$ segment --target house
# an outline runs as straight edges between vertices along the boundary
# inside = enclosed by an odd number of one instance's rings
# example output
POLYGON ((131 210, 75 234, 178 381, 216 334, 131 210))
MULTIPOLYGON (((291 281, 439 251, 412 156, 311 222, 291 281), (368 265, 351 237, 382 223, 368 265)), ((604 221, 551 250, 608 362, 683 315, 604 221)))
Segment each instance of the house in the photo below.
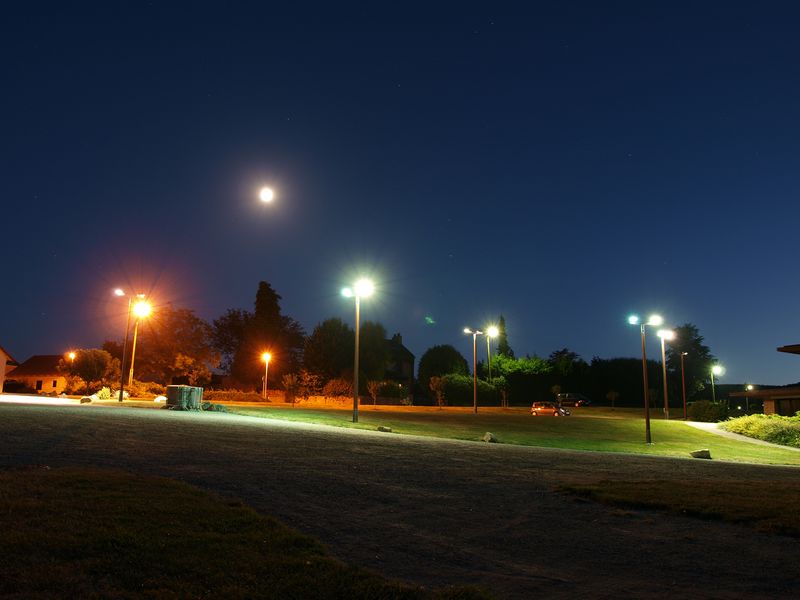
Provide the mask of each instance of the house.
POLYGON ((16 368, 18 364, 10 354, 0 345, 0 393, 2 393, 5 380, 8 374, 16 368))
MULTIPOLYGON (((731 393, 730 396, 734 397, 754 399, 763 401, 764 411, 765 415, 774 414, 785 416, 794 416, 800 409, 800 385, 793 385, 781 387, 744 391, 731 393)), ((794 344, 779 347, 776 351, 793 354, 800 354, 800 344, 794 344)))
POLYGON ((409 395, 413 395, 414 383, 414 366, 415 356, 402 344, 402 337, 399 333, 395 333, 386 343, 389 357, 385 374, 385 379, 391 381, 404 385, 408 391, 409 395))
POLYGON ((18 385, 35 390, 39 394, 53 393, 60 394, 66 389, 67 383, 65 375, 58 370, 58 364, 63 359, 63 355, 34 355, 10 372, 7 378, 7 385, 13 382, 18 385))

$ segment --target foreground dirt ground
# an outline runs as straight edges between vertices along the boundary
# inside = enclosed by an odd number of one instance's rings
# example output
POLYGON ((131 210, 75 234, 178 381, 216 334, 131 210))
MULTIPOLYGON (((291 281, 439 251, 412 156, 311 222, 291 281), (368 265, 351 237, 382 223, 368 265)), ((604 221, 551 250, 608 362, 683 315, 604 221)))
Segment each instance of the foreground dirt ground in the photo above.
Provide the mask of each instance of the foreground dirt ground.
POLYGON ((385 575, 421 585, 478 584, 501 598, 676 598, 773 598, 794 596, 800 579, 796 539, 761 533, 746 526, 646 511, 618 510, 557 493, 558 484, 615 479, 628 481, 679 478, 687 481, 721 477, 767 487, 771 482, 800 481, 800 469, 533 448, 433 439, 296 424, 220 414, 82 406, 30 406, 0 405, 0 468, 26 464, 107 466, 172 477, 243 500, 253 507, 321 540, 340 560, 377 570, 385 575))

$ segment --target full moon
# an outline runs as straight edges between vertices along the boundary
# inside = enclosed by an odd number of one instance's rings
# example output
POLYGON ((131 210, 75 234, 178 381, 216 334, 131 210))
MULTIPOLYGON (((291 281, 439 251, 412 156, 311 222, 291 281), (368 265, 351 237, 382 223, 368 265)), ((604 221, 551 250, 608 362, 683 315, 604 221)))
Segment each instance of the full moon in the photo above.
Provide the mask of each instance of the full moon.
POLYGON ((262 202, 268 203, 272 202, 274 197, 274 193, 272 189, 268 187, 264 187, 260 190, 259 197, 262 202))

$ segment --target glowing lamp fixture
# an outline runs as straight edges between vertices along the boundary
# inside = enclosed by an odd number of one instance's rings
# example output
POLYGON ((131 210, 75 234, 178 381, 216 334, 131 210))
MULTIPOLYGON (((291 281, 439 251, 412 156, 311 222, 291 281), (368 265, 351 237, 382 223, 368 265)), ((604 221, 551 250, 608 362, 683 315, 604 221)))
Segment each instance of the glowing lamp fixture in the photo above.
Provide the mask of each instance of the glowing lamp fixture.
POLYGON ((266 363, 269 363, 271 359, 271 354, 267 352, 266 352, 261 355, 262 360, 266 363))
POLYGON ((711 369, 712 374, 718 376, 724 373, 725 371, 724 367, 720 365, 713 365, 711 369))
POLYGON ((145 301, 137 301, 133 306, 133 313, 137 318, 141 318, 149 316, 152 312, 152 308, 150 303, 145 301))
POLYGON ((495 326, 491 326, 487 328, 487 332, 486 335, 491 338, 493 338, 498 337, 499 333, 499 329, 495 326))
POLYGON ((372 295, 374 291, 374 285, 372 281, 365 278, 361 278, 355 282, 352 288, 348 287, 343 288, 341 292, 344 297, 349 298, 354 298, 355 310, 355 333, 354 356, 353 404, 353 422, 358 423, 359 382, 359 355, 360 333, 360 299, 363 297, 368 297, 372 295))
POLYGON ((76 357, 76 353, 74 352, 69 352, 67 355, 67 356, 73 363, 76 357))
POLYGON ((663 330, 658 330, 656 335, 663 340, 668 341, 675 339, 675 332, 672 330, 667 330, 661 329, 663 330))

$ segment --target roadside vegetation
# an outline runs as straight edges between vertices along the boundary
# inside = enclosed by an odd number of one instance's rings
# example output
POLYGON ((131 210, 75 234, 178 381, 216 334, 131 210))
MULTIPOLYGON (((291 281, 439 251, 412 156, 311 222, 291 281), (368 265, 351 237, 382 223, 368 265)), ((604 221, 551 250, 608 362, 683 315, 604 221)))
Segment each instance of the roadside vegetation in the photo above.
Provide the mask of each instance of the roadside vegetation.
POLYGON ((277 598, 479 599, 489 597, 471 587, 431 591, 402 585, 361 569, 344 565, 330 556, 321 544, 235 501, 225 500, 183 483, 166 479, 105 470, 31 468, 0 471, 0 597, 23 598, 277 598))
POLYGON ((655 418, 651 423, 654 445, 644 444, 644 422, 638 409, 575 408, 571 417, 532 417, 527 410, 510 410, 484 409, 474 416, 469 409, 447 409, 408 407, 384 407, 374 410, 362 406, 357 425, 351 422, 352 411, 337 409, 312 409, 277 406, 253 407, 230 407, 231 412, 243 415, 373 430, 380 426, 390 428, 395 433, 477 441, 488 431, 493 433, 500 443, 579 450, 630 453, 682 457, 688 457, 690 452, 700 449, 710 449, 712 458, 730 461, 776 464, 800 465, 800 453, 788 449, 774 448, 726 438, 691 427, 678 420, 667 421, 655 418))
POLYGON ((800 413, 792 417, 757 414, 740 417, 721 423, 720 427, 725 430, 772 443, 800 448, 800 413))

